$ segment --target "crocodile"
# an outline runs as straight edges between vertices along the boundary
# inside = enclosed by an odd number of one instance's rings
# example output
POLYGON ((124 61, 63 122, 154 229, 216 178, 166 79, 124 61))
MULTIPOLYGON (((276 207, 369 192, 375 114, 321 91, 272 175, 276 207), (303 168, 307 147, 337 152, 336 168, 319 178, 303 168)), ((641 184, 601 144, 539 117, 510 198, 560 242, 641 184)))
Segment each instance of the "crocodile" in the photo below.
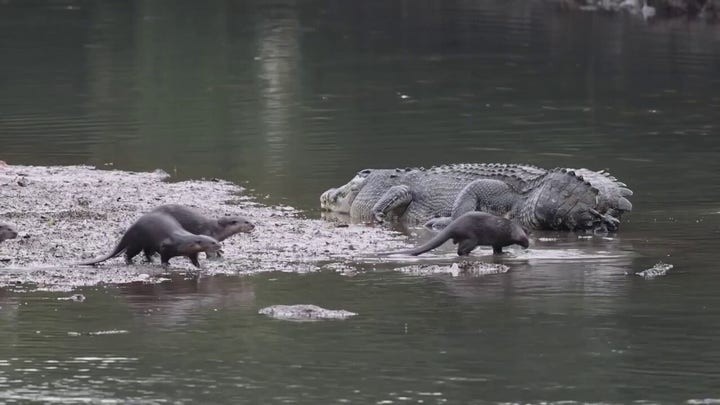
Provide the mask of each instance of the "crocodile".
POLYGON ((325 191, 320 198, 322 210, 348 214, 353 221, 372 222, 398 221, 408 224, 423 224, 438 229, 468 211, 483 211, 513 219, 528 229, 549 230, 592 230, 598 232, 617 231, 622 213, 633 210, 629 198, 633 193, 627 186, 605 171, 559 168, 548 170, 533 165, 464 163, 436 166, 431 168, 379 169, 363 169, 345 185, 325 191))

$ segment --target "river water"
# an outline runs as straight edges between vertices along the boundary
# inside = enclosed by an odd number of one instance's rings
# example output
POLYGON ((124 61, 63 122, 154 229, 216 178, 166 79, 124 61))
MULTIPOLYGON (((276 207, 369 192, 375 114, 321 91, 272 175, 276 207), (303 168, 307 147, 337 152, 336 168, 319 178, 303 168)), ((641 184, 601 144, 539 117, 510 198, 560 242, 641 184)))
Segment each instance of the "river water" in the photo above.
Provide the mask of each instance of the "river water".
POLYGON ((716 26, 684 21, 648 22, 625 16, 561 12, 537 1, 214 1, 149 1, 109 2, 8 0, 0 3, 0 158, 12 164, 86 164, 130 170, 164 169, 178 178, 222 177, 245 185, 261 202, 291 204, 310 218, 319 218, 318 197, 323 190, 346 183, 361 168, 424 166, 454 162, 516 162, 548 167, 606 168, 632 188, 634 209, 616 236, 579 239, 574 235, 550 234, 532 239, 538 254, 506 260, 511 272, 480 277, 413 275, 395 271, 394 265, 365 264, 360 273, 261 273, 250 276, 175 277, 171 283, 81 289, 85 302, 56 299, 68 294, 0 292, 0 402, 38 401, 164 403, 531 403, 563 401, 618 403, 717 403, 720 399, 720 282, 717 259, 720 224, 720 120, 720 32, 716 26), (256 314, 266 305, 308 303, 360 313, 345 321, 283 322, 256 314), (648 279, 632 275, 661 261, 675 265, 666 276, 648 279))

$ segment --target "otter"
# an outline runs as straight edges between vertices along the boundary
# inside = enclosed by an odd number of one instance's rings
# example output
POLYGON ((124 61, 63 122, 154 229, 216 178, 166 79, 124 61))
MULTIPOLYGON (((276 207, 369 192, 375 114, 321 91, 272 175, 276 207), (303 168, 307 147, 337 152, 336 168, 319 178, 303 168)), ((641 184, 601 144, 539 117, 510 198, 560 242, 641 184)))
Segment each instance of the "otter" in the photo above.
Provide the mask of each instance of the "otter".
POLYGON ((0 222, 0 242, 3 242, 5 240, 12 239, 16 238, 18 234, 16 230, 10 225, 2 222, 0 222))
POLYGON ((416 248, 401 251, 380 253, 380 255, 407 254, 416 256, 438 247, 451 238, 454 244, 458 244, 458 256, 466 256, 479 245, 492 246, 494 254, 501 254, 503 247, 516 244, 528 249, 529 243, 527 233, 520 225, 508 219, 484 212, 473 211, 462 215, 451 222, 439 233, 426 243, 416 248))
POLYGON ((174 218, 180 223, 183 228, 192 233, 209 236, 220 242, 238 233, 247 233, 252 231, 255 226, 245 218, 237 216, 228 216, 217 219, 212 219, 203 215, 196 209, 186 206, 178 204, 167 204, 156 208, 151 212, 159 212, 164 213, 174 218))
MULTIPOLYGON (((213 238, 220 242, 238 233, 247 233, 252 232, 255 227, 251 222, 244 218, 239 216, 227 216, 216 219, 212 219, 203 215, 196 209, 186 206, 178 204, 167 204, 156 208, 151 212, 158 212, 166 214, 177 220, 183 228, 191 233, 201 235, 205 235, 213 238)), ((220 251, 215 252, 206 252, 207 257, 216 256, 220 256, 220 251)))
POLYGON ((132 259, 142 251, 150 262, 153 253, 160 253, 162 265, 169 265, 169 259, 176 256, 187 256, 194 266, 199 267, 198 252, 213 252, 219 250, 220 246, 217 240, 209 236, 193 234, 184 229, 178 221, 169 215, 158 212, 152 212, 143 215, 127 230, 112 252, 106 255, 78 264, 82 265, 93 265, 117 256, 124 251, 127 264, 132 264, 132 259))

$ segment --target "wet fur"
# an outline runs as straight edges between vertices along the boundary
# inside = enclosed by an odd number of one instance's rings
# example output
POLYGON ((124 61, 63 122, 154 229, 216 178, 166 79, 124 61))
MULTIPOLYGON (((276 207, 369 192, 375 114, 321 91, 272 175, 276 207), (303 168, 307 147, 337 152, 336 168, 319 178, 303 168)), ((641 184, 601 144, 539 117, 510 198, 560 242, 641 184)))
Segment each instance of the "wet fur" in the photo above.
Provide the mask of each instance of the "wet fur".
POLYGON ((203 215, 196 209, 186 206, 178 204, 167 204, 156 208, 151 212, 159 212, 164 213, 172 217, 178 221, 184 229, 194 234, 210 236, 218 241, 222 241, 238 233, 245 233, 250 232, 254 229, 254 225, 245 218, 238 216, 227 216, 216 219, 212 219, 203 215))
MULTIPOLYGON (((191 233, 199 235, 205 235, 213 238, 220 242, 238 233, 247 233, 252 232, 254 228, 254 224, 242 217, 238 216, 227 216, 216 219, 208 218, 194 208, 178 204, 167 204, 156 208, 151 212, 158 212, 166 214, 178 221, 183 228, 191 233)), ((220 251, 214 252, 206 252, 206 257, 220 257, 220 251)))
POLYGON ((379 255, 406 254, 416 256, 436 248, 451 239, 454 244, 458 244, 458 255, 465 256, 478 246, 493 246, 493 254, 501 254, 503 247, 515 244, 527 248, 529 244, 527 233, 521 226, 505 218, 482 212, 469 212, 452 221, 448 226, 426 243, 413 249, 383 253, 379 255))
POLYGON ((93 265, 117 256, 125 251, 126 263, 131 264, 134 257, 142 251, 149 261, 154 253, 160 253, 162 265, 168 265, 170 258, 177 256, 187 256, 196 267, 200 267, 198 260, 198 253, 204 251, 215 251, 219 249, 219 243, 214 238, 204 235, 193 234, 182 228, 179 222, 169 215, 158 212, 152 212, 142 216, 127 230, 113 251, 106 255, 78 264, 83 265, 93 265))

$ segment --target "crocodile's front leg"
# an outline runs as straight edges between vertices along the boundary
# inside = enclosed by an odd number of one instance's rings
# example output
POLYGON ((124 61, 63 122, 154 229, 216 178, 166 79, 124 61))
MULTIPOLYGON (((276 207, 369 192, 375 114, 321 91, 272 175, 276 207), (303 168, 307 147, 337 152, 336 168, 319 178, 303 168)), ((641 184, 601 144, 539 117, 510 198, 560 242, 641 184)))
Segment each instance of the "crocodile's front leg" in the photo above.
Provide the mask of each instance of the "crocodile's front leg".
POLYGON ((399 217, 407 208, 413 198, 412 193, 409 187, 404 185, 392 186, 375 204, 372 209, 372 215, 376 221, 382 223, 389 212, 396 212, 399 217))

